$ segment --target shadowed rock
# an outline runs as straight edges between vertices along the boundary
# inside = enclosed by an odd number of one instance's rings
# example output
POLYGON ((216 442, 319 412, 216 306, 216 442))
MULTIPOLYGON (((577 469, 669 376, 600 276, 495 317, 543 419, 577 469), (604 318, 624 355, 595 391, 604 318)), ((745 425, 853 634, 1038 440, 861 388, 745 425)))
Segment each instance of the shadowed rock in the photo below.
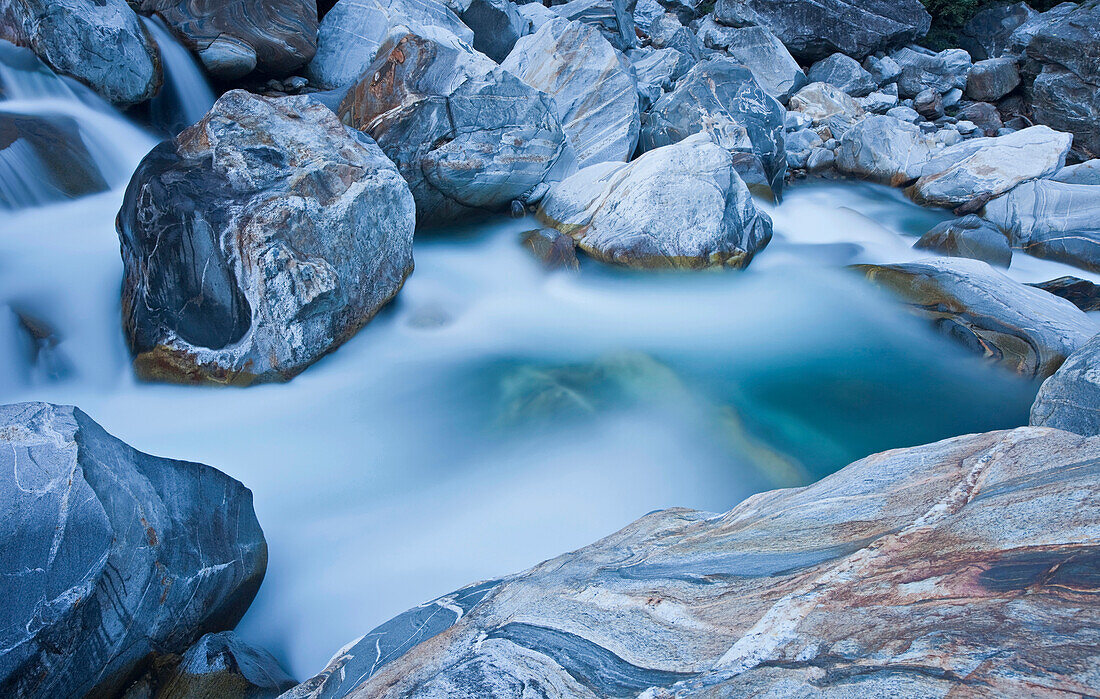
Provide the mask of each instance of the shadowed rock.
POLYGON ((82 139, 77 123, 72 118, 60 115, 28 115, 0 112, 0 166, 4 181, 0 187, 0 209, 37 205, 51 201, 82 196, 107 190, 108 186, 82 139))
POLYGON ((1015 58, 1010 57, 1004 57, 980 61, 974 64, 968 75, 966 87, 966 96, 972 100, 992 102, 999 99, 1015 89, 1020 83, 1020 77, 1015 58))
POLYGON ((527 23, 510 0, 473 0, 461 15, 461 19, 474 33, 473 47, 498 63, 503 62, 510 52, 519 38, 525 34, 527 23))
POLYGON ((1070 301, 1080 309, 1087 312, 1100 311, 1100 286, 1089 281, 1071 276, 1067 276, 1040 283, 1034 283, 1030 285, 1070 301))
POLYGON ((997 3, 982 9, 969 20, 960 34, 960 46, 968 52, 974 60, 979 61, 1004 55, 1008 49, 1010 37, 1015 30, 1037 14, 1026 2, 1018 2, 1013 4, 997 3))
POLYGON ((1100 334, 1072 354, 1057 372, 1043 383, 1031 411, 1030 424, 1055 428, 1089 436, 1100 436, 1100 334))
POLYGON ((813 64, 808 73, 809 82, 821 82, 830 84, 840 89, 844 92, 854 97, 862 97, 868 95, 878 87, 878 83, 871 74, 862 67, 858 61, 841 53, 837 53, 813 64))
POLYGON ((914 244, 914 248, 934 251, 952 257, 962 257, 981 260, 992 265, 1008 268, 1011 264, 1012 252, 1008 239, 1000 230, 980 217, 972 214, 962 218, 945 222, 933 228, 914 244))
POLYGON ((575 242, 570 236, 563 234, 552 228, 527 231, 522 235, 521 240, 524 246, 530 250, 544 267, 548 269, 579 269, 579 264, 575 251, 575 242))
POLYGON ((986 203, 984 217, 1000 228, 1012 241, 1015 246, 1034 256, 1064 262, 1087 270, 1100 272, 1100 186, 1062 183, 1046 180, 1023 183, 1005 195, 986 203))
POLYGON ((967 84, 967 78, 971 68, 971 60, 969 55, 961 49, 949 49, 936 53, 926 53, 906 47, 892 54, 891 58, 900 66, 901 72, 897 80, 900 96, 909 98, 914 97, 928 88, 942 95, 953 89, 964 89, 967 84))

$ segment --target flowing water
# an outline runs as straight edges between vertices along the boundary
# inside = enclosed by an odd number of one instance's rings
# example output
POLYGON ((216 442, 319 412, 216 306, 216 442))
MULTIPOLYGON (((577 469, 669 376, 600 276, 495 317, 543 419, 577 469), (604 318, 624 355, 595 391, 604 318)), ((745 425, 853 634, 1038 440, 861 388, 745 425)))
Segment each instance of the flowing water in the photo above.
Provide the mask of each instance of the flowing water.
MULTIPOLYGON (((535 221, 503 219, 417 237, 415 272, 393 304, 347 344, 288 384, 236 390, 145 384, 133 379, 120 325, 121 260, 113 224, 126 176, 110 176, 111 192, 0 214, 0 401, 41 400, 79 405, 110 432, 145 452, 209 463, 249 485, 270 546, 268 577, 239 631, 274 652, 299 679, 317 672, 336 649, 403 609, 478 579, 509 573, 595 540, 653 509, 680 506, 722 511, 761 489, 807 483, 869 453, 965 433, 1025 424, 1036 386, 973 358, 842 268, 849 263, 915 259, 912 241, 945 215, 913 206, 894 190, 857 183, 801 184, 791 188, 782 207, 770 207, 777 237, 746 273, 638 274, 584 262, 580 273, 543 271, 521 246, 518 235, 535 221)), ((0 103, 0 109, 73 114, 105 171, 130 171, 157 139, 85 96, 49 94, 45 86, 0 103)), ((1011 273, 1027 282, 1080 271, 1019 255, 1011 273)), ((0 184, 16 176, 0 168, 0 184)))

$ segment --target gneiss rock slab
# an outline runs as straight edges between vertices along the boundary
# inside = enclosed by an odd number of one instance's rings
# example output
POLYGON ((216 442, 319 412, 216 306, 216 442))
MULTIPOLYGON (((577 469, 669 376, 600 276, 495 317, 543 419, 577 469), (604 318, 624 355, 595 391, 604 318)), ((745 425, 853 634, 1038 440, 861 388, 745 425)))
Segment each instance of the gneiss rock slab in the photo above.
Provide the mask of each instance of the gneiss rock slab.
POLYGON ((933 228, 914 244, 913 248, 930 250, 952 257, 962 257, 981 260, 993 265, 1007 268, 1011 265, 1012 251, 1008 238, 1000 229, 976 215, 971 214, 962 218, 945 222, 933 228))
POLYGON ((393 298, 412 269, 413 199, 398 171, 374 143, 345 127, 330 110, 304 97, 264 98, 240 90, 224 94, 200 122, 152 151, 135 172, 117 220, 124 262, 123 319, 137 374, 146 379, 245 385, 259 381, 288 380, 348 339, 393 298))
POLYGON ((856 266, 872 282, 895 293, 908 304, 913 313, 932 321, 939 330, 975 352, 993 360, 1026 377, 1046 378, 1055 372, 1070 355, 1089 340, 1100 329, 1089 317, 1070 302, 1038 289, 1017 282, 981 261, 962 258, 924 260, 905 264, 856 266))
POLYGON ((542 697, 883 696, 943 697, 980 688, 996 695, 1031 695, 1037 691, 1087 693, 1095 684, 1096 564, 1100 526, 1100 441, 1046 428, 1021 429, 974 435, 868 457, 810 486, 754 495, 723 516, 677 508, 653 513, 596 543, 507 578, 457 592, 479 598, 472 604, 433 603, 396 618, 378 646, 370 635, 355 647, 353 669, 342 654, 318 677, 288 694, 293 697, 525 697, 533 686, 542 697), (443 620, 424 628, 416 621, 437 608, 443 620), (338 677, 341 686, 314 690, 324 679, 338 677))
POLYGON ((251 493, 239 482, 205 465, 146 456, 111 436, 85 414, 72 407, 28 403, 0 407, 0 526, 5 544, 0 559, 0 694, 13 697, 116 696, 152 653, 182 653, 204 633, 232 629, 250 604, 264 575, 268 550, 253 510, 251 493))
POLYGON ((742 268, 771 240, 772 221, 754 205, 750 192, 735 170, 732 153, 712 142, 706 134, 697 134, 677 143, 650 151, 628 164, 603 163, 586 168, 553 187, 539 206, 539 217, 549 225, 577 240, 579 247, 591 256, 606 262, 640 268, 701 268, 719 266, 742 268))
POLYGON ((1088 436, 1100 435, 1100 335, 1097 335, 1067 359, 1060 369, 1043 383, 1031 411, 1031 424, 1065 430, 1088 436))
POLYGON ((1039 180, 1022 184, 1006 194, 987 203, 984 210, 984 217, 1000 228, 1012 241, 1015 246, 1034 256, 1064 262, 1088 270, 1100 272, 1100 186, 1094 185, 1070 184, 1048 180, 1039 180))

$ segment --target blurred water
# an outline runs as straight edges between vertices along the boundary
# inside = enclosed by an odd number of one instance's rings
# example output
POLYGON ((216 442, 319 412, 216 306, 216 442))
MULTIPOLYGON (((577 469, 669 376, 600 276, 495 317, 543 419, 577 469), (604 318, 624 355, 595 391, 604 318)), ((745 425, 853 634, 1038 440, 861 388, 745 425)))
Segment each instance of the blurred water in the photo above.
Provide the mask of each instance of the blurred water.
POLYGON ((160 18, 141 17, 143 23, 154 39, 159 48, 165 78, 164 85, 156 97, 149 102, 150 122, 157 128, 173 136, 200 120, 214 103, 215 97, 204 72, 195 58, 175 37, 160 18))

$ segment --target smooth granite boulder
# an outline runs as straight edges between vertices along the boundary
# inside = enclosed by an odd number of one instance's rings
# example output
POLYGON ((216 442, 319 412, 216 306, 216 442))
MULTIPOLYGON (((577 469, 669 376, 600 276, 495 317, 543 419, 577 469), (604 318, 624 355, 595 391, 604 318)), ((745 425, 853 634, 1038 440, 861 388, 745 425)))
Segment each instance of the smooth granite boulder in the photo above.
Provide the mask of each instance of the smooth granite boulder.
POLYGON ((316 52, 318 27, 317 6, 315 0, 141 0, 138 6, 142 14, 159 14, 188 48, 197 54, 209 74, 216 79, 227 82, 239 79, 255 70, 264 75, 279 78, 290 76, 310 62, 316 52))
POLYGON ((1038 289, 1017 282, 981 261, 962 258, 940 258, 901 264, 856 266, 874 283, 895 293, 908 304, 914 314, 928 319, 942 332, 972 350, 1028 378, 1046 378, 1100 329, 1089 317, 1070 302, 1038 289))
POLYGON ((837 168, 842 173, 894 186, 902 186, 915 179, 915 172, 930 159, 935 151, 934 140, 915 125, 889 116, 871 116, 859 122, 844 134, 837 149, 837 168))
POLYGON ((1010 38, 1015 30, 1038 14, 1025 2, 1008 3, 1000 2, 981 9, 967 22, 959 36, 960 47, 967 51, 976 61, 1000 57, 1008 51, 1010 38))
POLYGON ((1000 99, 1016 88, 1021 82, 1016 60, 1010 56, 980 61, 974 64, 968 75, 966 87, 966 95, 969 99, 981 102, 991 102, 1000 99))
POLYGON ((919 0, 787 0, 783 2, 772 0, 717 0, 713 17, 719 22, 731 26, 743 26, 747 23, 763 25, 776 34, 796 58, 809 63, 838 52, 860 59, 873 53, 917 40, 927 34, 932 19, 919 0))
POLYGON ((891 57, 902 69, 897 81, 900 95, 905 98, 912 98, 926 89, 931 89, 944 95, 953 89, 965 89, 967 85, 967 78, 971 68, 971 60, 966 51, 959 49, 948 49, 938 53, 925 52, 909 47, 905 47, 893 53, 891 57))
POLYGON ((1051 180, 1064 183, 1071 184, 1100 185, 1100 158, 1091 160, 1064 168, 1054 175, 1050 177, 1051 180))
POLYGON ((536 89, 448 33, 425 29, 389 38, 378 59, 346 96, 338 111, 345 123, 372 136, 409 184, 416 203, 416 225, 426 227, 508 209, 512 201, 525 199, 569 148, 550 96, 536 89))
POLYGON ((159 53, 155 43, 125 0, 0 0, 0 38, 31 49, 56 72, 76 78, 116 105, 125 107, 150 99, 158 92, 163 79, 159 53))
POLYGON ((962 218, 944 222, 932 229, 914 244, 915 249, 929 250, 951 257, 962 257, 980 260, 999 267, 1007 268, 1011 265, 1012 251, 1008 238, 1000 229, 976 215, 972 214, 962 218))
POLYGON ((621 51, 625 51, 637 45, 638 40, 633 21, 633 12, 636 4, 635 0, 570 0, 563 4, 552 6, 553 10, 568 20, 575 20, 593 27, 600 31, 613 47, 621 51))
POLYGON ((520 39, 501 67, 535 89, 553 98, 553 112, 560 123, 580 167, 607 161, 627 162, 636 150, 641 125, 636 83, 629 62, 595 29, 583 23, 559 18, 545 24, 534 34, 520 39))
POLYGON ((789 101, 789 108, 794 111, 799 111, 809 117, 814 125, 821 125, 836 117, 849 121, 855 120, 863 116, 863 110, 848 94, 839 88, 825 82, 816 82, 808 85, 797 92, 789 101))
POLYGON ((0 695, 30 698, 116 696, 154 653, 182 653, 203 634, 233 628, 247 609, 264 577, 268 548, 253 510, 252 495, 241 483, 206 465, 147 456, 115 438, 77 408, 38 403, 0 406, 0 525, 5 541, 0 557, 0 695))
POLYGON ((124 262, 123 319, 137 374, 145 379, 243 385, 291 378, 351 337, 394 297, 412 268, 413 198, 397 170, 374 143, 344 127, 329 109, 304 97, 265 98, 238 90, 224 94, 200 122, 152 151, 136 170, 117 220, 124 262))
POLYGON ((317 51, 308 68, 307 74, 312 84, 325 89, 341 88, 356 82, 378 57, 381 47, 392 32, 417 31, 427 27, 450 33, 468 43, 473 44, 474 34, 451 9, 438 0, 340 0, 326 15, 319 28, 317 51))
POLYGON ((498 63, 503 62, 510 52, 518 39, 526 33, 527 22, 510 0, 472 0, 469 6, 460 16, 463 23, 470 27, 474 34, 473 47, 498 63))
POLYGON ((1046 282, 1029 284, 1030 285, 1070 301, 1080 309, 1087 312, 1100 311, 1100 286, 1092 282, 1072 276, 1064 276, 1046 282))
POLYGON ((790 97, 809 82, 805 74, 780 40, 770 31, 764 27, 752 26, 738 29, 730 29, 727 35, 728 43, 724 48, 729 55, 749 68, 758 83, 764 91, 786 105, 790 97))
POLYGON ((784 139, 785 109, 760 87, 750 70, 735 60, 727 58, 716 58, 700 63, 678 81, 674 90, 662 97, 643 117, 640 148, 645 151, 676 143, 692 134, 706 132, 714 142, 732 152, 750 153, 759 158, 775 196, 781 196, 786 167, 784 139))
POLYGON ((707 134, 699 133, 674 144, 649 151, 629 164, 603 163, 586 168, 552 187, 537 212, 544 223, 574 238, 582 250, 601 261, 644 269, 663 268, 747 267, 753 256, 770 242, 772 230, 771 218, 756 208, 749 191, 736 172, 730 151, 713 143, 707 134))
POLYGON ((992 200, 985 205, 984 217, 998 227, 1012 240, 1015 246, 1034 256, 1060 261, 1095 272, 1100 272, 1100 186, 1092 185, 1069 184, 1047 180, 1024 183, 1001 197, 992 200))
POLYGON ((810 486, 755 494, 724 515, 681 509, 660 510, 593 544, 511 576, 474 585, 400 615, 337 656, 321 674, 286 695, 298 699, 422 697, 643 697, 944 697, 986 692, 1000 696, 1029 696, 1038 692, 1073 694, 1096 683, 1095 631, 1100 615, 1091 598, 1097 588, 1094 570, 1100 524, 1100 441, 1046 428, 1028 428, 974 435, 869 456, 810 486))
POLYGON ((1087 436, 1100 436, 1100 334, 1095 337, 1071 355, 1057 372, 1043 383, 1031 411, 1030 425, 1055 428, 1087 436))
POLYGON ((0 112, 0 169, 3 173, 4 182, 0 189, 0 210, 40 205, 53 201, 68 199, 104 191, 109 187, 82 138, 76 120, 63 115, 43 115, 0 112))
POLYGON ((809 81, 827 83, 854 97, 863 97, 871 93, 878 87, 878 83, 872 75, 856 60, 842 53, 836 53, 813 64, 808 72, 809 81))

